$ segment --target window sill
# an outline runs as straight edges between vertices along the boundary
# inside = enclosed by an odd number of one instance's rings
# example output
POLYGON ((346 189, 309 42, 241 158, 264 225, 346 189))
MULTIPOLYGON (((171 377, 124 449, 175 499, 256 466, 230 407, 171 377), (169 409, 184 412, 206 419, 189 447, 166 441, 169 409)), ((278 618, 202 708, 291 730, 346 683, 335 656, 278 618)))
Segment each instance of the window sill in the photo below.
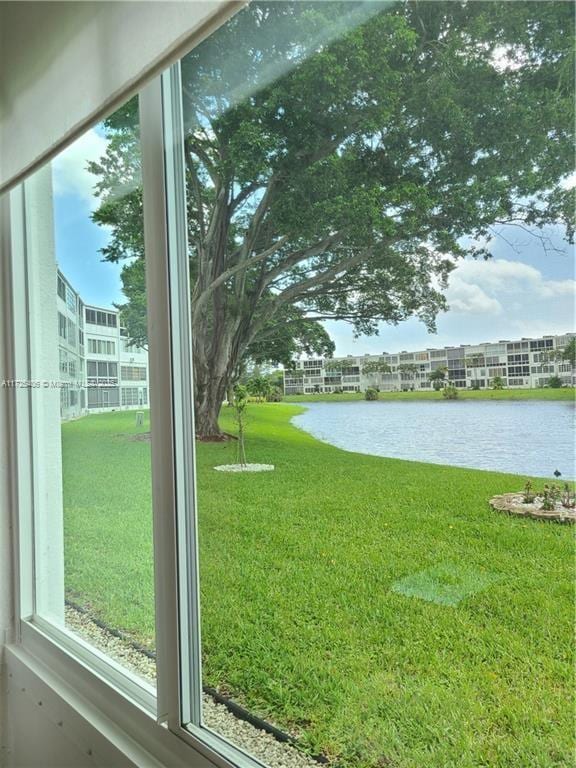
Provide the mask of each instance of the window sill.
MULTIPOLYGON (((21 623, 21 643, 7 646, 5 652, 9 710, 18 696, 26 696, 28 709, 42 707, 42 716, 51 720, 55 728, 61 727, 63 735, 91 756, 94 765, 147 767, 194 768, 234 768, 245 763, 224 758, 206 743, 188 733, 182 738, 157 722, 149 703, 155 699, 143 685, 135 697, 125 693, 126 679, 121 684, 104 676, 102 661, 110 668, 116 666, 80 641, 38 619, 21 623)), ((31 718, 30 725, 33 735, 34 722, 31 718)), ((207 731, 207 742, 213 740, 207 731)))

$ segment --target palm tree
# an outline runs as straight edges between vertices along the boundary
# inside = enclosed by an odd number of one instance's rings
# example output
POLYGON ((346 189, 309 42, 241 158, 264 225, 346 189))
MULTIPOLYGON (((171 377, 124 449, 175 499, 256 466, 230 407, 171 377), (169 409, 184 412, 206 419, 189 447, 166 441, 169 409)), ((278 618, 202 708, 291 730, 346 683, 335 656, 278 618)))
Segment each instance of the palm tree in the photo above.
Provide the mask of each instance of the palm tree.
POLYGON ((576 370, 576 338, 574 336, 562 352, 561 360, 570 364, 572 377, 573 377, 576 370))
POLYGON ((439 366, 434 370, 429 373, 428 378, 432 383, 435 390, 438 391, 441 389, 446 379, 446 375, 448 371, 448 368, 444 366, 439 366))
POLYGON ((268 379, 260 375, 256 375, 249 379, 246 386, 249 394, 257 398, 258 402, 264 400, 270 392, 272 387, 268 379))
POLYGON ((370 384, 376 386, 376 376, 380 374, 380 380, 383 374, 391 373, 392 369, 382 358, 365 363, 362 368, 362 374, 371 376, 370 384))
POLYGON ((472 369, 474 373, 473 372, 472 384, 472 388, 476 389, 480 389, 480 384, 478 378, 478 368, 485 366, 485 358, 484 354, 480 353, 475 353, 465 358, 465 365, 467 369, 472 369))
POLYGON ((401 374, 401 379, 408 379, 411 383, 411 389, 414 390, 414 378, 416 373, 419 369, 419 366, 414 363, 402 363, 397 367, 401 374))

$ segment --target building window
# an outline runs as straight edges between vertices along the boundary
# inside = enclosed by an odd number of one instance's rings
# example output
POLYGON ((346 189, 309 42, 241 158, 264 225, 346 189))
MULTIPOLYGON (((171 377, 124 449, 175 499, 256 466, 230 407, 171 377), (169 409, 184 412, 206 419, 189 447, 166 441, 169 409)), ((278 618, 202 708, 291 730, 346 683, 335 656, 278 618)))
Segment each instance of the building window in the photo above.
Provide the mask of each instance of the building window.
POLYGON ((75 348, 77 344, 76 327, 73 321, 68 318, 67 321, 67 336, 69 345, 75 348))
POLYGON ((122 403, 123 406, 141 406, 147 404, 147 388, 129 387, 122 387, 121 391, 122 403))
POLYGON ((146 367, 138 366, 127 366, 121 365, 121 379, 131 381, 146 381, 146 367))
POLYGON ((121 347, 123 352, 130 354, 139 354, 146 351, 145 349, 132 342, 127 338, 123 338, 121 341, 121 347))
POLYGON ((117 315, 114 313, 86 308, 85 312, 86 316, 86 322, 95 325, 110 327, 117 327, 117 315))
POLYGON ((530 341, 530 349, 531 351, 544 349, 548 349, 553 347, 553 339, 547 338, 548 339, 543 339, 532 341, 530 341))
POLYGON ((120 406, 119 391, 119 387, 89 387, 87 391, 88 395, 88 400, 87 405, 89 409, 100 408, 114 408, 120 406))
POLYGON ((76 296, 72 290, 67 286, 66 289, 66 302, 68 307, 72 312, 76 313, 76 296))
POLYGON ((116 353, 116 345, 114 341, 89 338, 88 341, 88 352, 92 354, 115 355, 116 353))
POLYGON ((89 378, 103 379, 108 382, 113 379, 115 384, 117 380, 117 363, 102 361, 87 361, 87 374, 89 378))
POLYGON ((67 337, 67 324, 66 317, 60 313, 58 313, 58 318, 59 336, 64 339, 68 338, 67 337))
POLYGON ((513 342, 507 343, 506 348, 508 353, 513 352, 523 351, 529 349, 529 345, 528 341, 523 341, 519 342, 513 342))

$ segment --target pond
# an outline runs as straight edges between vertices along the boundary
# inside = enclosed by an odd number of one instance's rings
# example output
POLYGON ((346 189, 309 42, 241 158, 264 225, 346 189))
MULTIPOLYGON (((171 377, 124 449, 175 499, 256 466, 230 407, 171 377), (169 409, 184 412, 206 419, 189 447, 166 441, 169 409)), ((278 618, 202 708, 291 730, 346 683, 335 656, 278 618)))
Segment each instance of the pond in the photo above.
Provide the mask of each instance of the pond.
POLYGON ((575 413, 574 403, 541 401, 461 401, 455 401, 306 403, 306 412, 293 418, 294 424, 319 439, 346 450, 379 456, 518 474, 552 478, 554 471, 559 470, 565 479, 575 479, 574 417, 575 413))

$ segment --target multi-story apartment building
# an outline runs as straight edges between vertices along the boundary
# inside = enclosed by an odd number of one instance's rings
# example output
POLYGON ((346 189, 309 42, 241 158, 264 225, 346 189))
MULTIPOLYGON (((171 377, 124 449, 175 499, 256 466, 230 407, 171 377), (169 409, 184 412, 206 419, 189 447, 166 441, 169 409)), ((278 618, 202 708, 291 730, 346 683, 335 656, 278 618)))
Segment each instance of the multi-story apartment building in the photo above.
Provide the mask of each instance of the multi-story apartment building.
POLYGON ((126 330, 122 326, 118 310, 86 305, 62 273, 58 270, 57 299, 61 390, 61 415, 63 419, 76 418, 89 412, 100 412, 122 409, 137 409, 148 406, 148 355, 146 350, 130 345, 126 330))
POLYGON ((59 355, 61 414, 62 418, 76 418, 86 411, 86 400, 84 348, 84 305, 80 297, 62 273, 58 270, 57 279, 57 311, 59 355))
POLYGON ((363 391, 370 386, 385 391, 432 389, 430 374, 438 368, 445 372, 445 379, 458 388, 490 388, 494 379, 499 376, 504 386, 515 388, 545 387, 552 376, 558 376, 564 385, 576 386, 576 372, 568 361, 563 361, 560 354, 576 334, 568 333, 560 336, 546 336, 535 339, 503 340, 496 342, 390 354, 337 357, 332 359, 317 358, 297 361, 294 370, 284 370, 284 394, 295 394, 342 391, 346 392, 363 391))

